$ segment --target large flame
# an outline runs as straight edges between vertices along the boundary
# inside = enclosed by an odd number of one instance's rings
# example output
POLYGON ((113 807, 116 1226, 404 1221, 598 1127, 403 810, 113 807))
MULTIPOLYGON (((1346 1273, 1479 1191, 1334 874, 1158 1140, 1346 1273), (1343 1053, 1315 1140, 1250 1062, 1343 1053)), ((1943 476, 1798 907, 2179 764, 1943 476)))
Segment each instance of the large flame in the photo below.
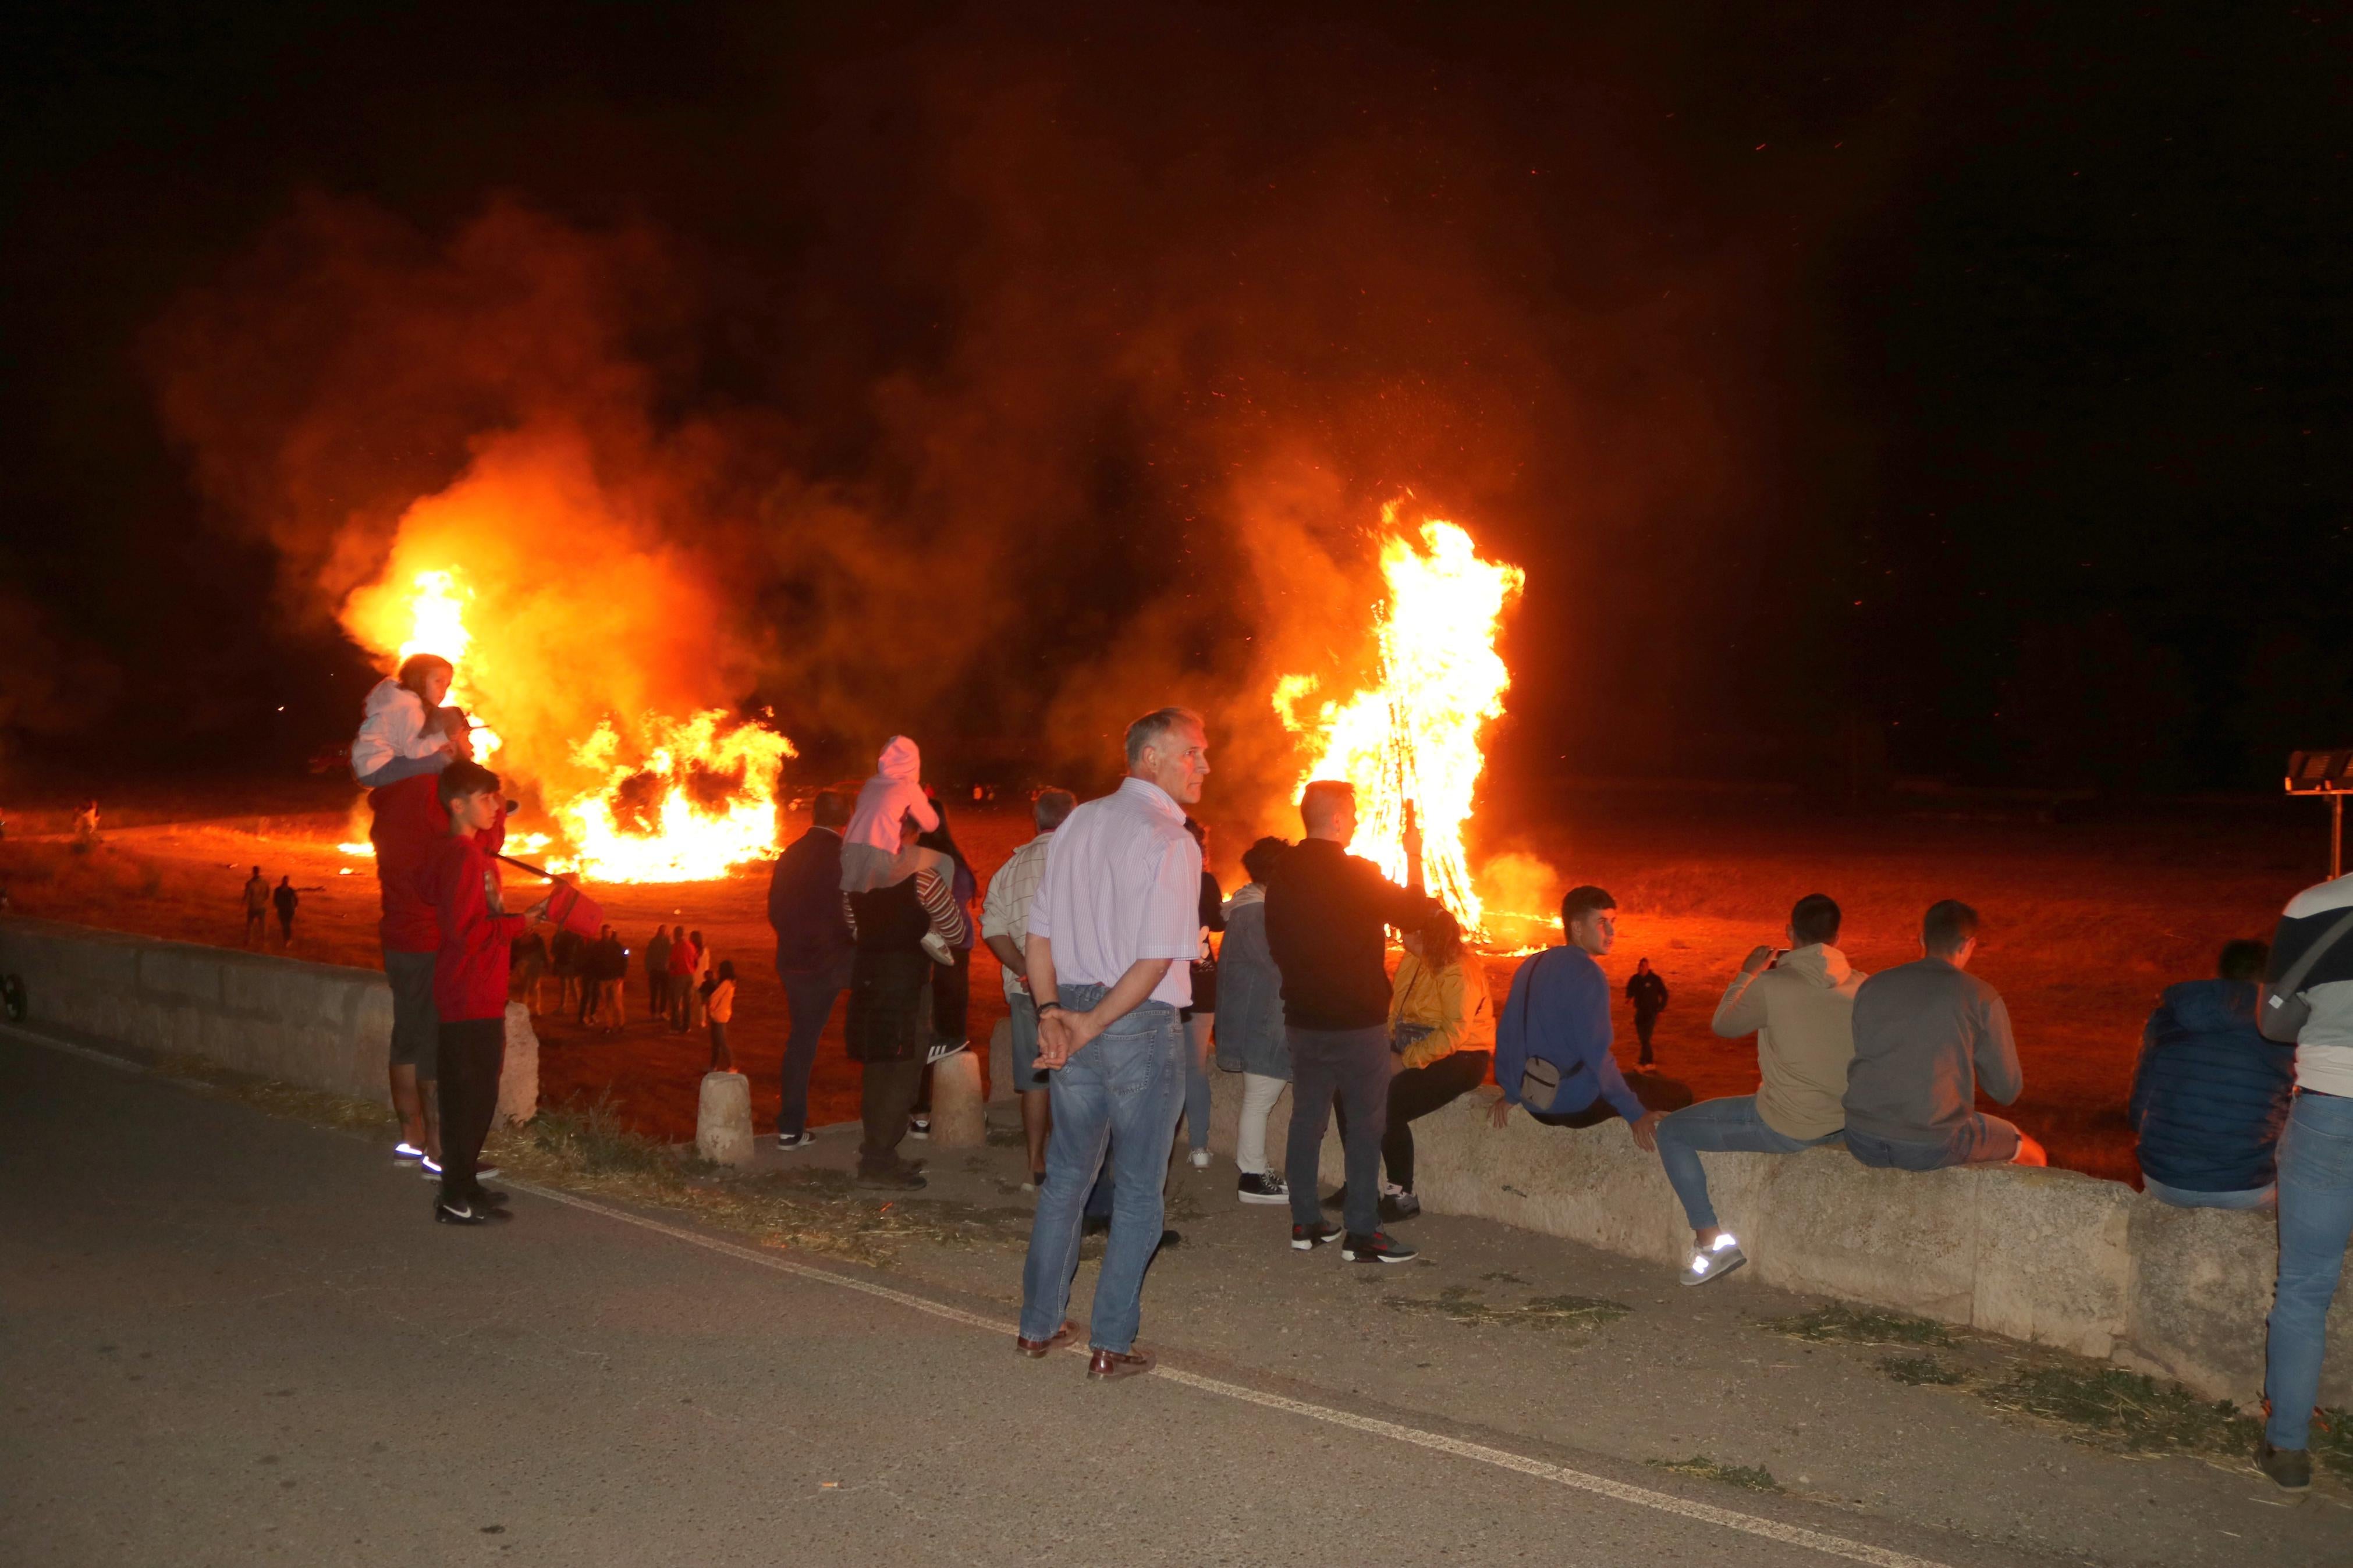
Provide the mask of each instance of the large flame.
MULTIPOLYGON (((680 721, 657 712, 607 716, 562 758, 511 757, 503 765, 537 783, 558 833, 511 835, 510 847, 525 852, 555 847, 547 867, 609 882, 670 882, 717 879, 733 868, 775 853, 775 794, 784 761, 797 753, 787 737, 712 708, 680 721)), ((472 715, 498 713, 501 683, 564 680, 566 671, 501 668, 467 625, 475 590, 460 567, 438 566, 407 573, 406 589, 391 577, 355 595, 346 607, 345 622, 364 642, 401 660, 417 652, 438 652, 458 667, 450 700, 472 715)), ((474 735, 478 757, 501 745, 497 733, 478 721, 474 735)), ((354 841, 344 849, 364 854, 369 847, 354 841)))
POLYGON ((1407 879, 1406 808, 1411 802, 1422 837, 1421 868, 1424 885, 1473 933, 1482 928, 1482 906, 1465 863, 1461 835, 1483 766, 1480 731, 1502 712, 1510 673, 1494 647, 1501 615, 1520 593, 1525 574, 1515 566, 1482 560, 1468 532, 1449 521, 1426 519, 1417 538, 1398 528, 1398 504, 1385 506, 1381 564, 1388 598, 1376 612, 1377 658, 1374 682, 1344 701, 1324 700, 1309 710, 1322 683, 1314 675, 1287 675, 1276 685, 1274 709, 1314 758, 1300 779, 1344 778, 1356 786, 1358 825, 1354 847, 1396 881, 1407 879))

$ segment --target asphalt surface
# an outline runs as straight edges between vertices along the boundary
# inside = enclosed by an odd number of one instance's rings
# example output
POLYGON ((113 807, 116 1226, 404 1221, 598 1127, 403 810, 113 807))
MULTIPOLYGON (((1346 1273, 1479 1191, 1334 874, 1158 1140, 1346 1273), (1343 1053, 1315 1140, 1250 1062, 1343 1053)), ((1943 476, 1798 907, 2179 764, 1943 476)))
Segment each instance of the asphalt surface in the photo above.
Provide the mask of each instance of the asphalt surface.
MULTIPOLYGON (((367 1141, 282 1120, 163 1080, 0 1036, 0 1558, 26 1564, 474 1563, 1655 1563, 2002 1564, 2055 1559, 1973 1535, 1663 1475, 1626 1456, 1584 1450, 1185 1350, 1187 1313, 1155 1321, 1173 1375, 1092 1385, 1073 1354, 1035 1363, 1013 1355, 1002 1291, 959 1293, 929 1278, 757 1252, 673 1223, 519 1191, 512 1225, 470 1232, 429 1223, 430 1189, 367 1141)), ((1521 1382, 1546 1378, 1553 1353, 1541 1342, 1514 1358, 1521 1382)))

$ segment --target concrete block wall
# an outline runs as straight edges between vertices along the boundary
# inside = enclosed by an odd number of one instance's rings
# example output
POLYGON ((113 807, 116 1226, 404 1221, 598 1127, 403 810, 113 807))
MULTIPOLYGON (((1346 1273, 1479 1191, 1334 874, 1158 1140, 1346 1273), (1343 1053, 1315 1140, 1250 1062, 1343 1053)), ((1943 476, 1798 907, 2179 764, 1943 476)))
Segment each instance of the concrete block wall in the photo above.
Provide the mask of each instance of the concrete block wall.
MULTIPOLYGON (((1994 1167, 1915 1173, 1869 1170, 1835 1147, 1794 1155, 1704 1154, 1718 1215, 1741 1237, 1751 1264, 1710 1289, 1740 1289, 1744 1280, 1926 1317, 2055 1347, 2172 1378, 2205 1396, 2249 1404, 2261 1398, 2263 1333, 2276 1264, 2276 1226, 2268 1214, 2175 1210, 2117 1183, 2064 1171, 1994 1167)), ((1546 1127, 1516 1111, 1502 1131, 1490 1126, 1491 1086, 1415 1122, 1418 1196, 1428 1212, 1479 1216, 1678 1268, 1688 1251, 1691 1232, 1655 1156, 1639 1151, 1622 1121, 1577 1131, 1546 1127)), ((2353 1277, 2332 1310, 2323 1402, 2353 1407, 2353 1277)), ((1213 1074, 1212 1148, 1232 1155, 1242 1093, 1240 1075, 1213 1074)), ((1281 1170, 1292 1103, 1286 1091, 1268 1129, 1269 1161, 1281 1170)), ((1344 1179, 1338 1135, 1327 1131, 1319 1171, 1328 1188, 1344 1179)))
MULTIPOLYGON (((389 984, 382 973, 45 921, 0 917, 0 972, 20 975, 26 987, 28 1026, 90 1037, 159 1054, 199 1056, 233 1070, 385 1105, 392 1012, 389 984)), ((500 1110, 506 1119, 527 1121, 537 1109, 537 1043, 524 1008, 510 1005, 500 1110)))

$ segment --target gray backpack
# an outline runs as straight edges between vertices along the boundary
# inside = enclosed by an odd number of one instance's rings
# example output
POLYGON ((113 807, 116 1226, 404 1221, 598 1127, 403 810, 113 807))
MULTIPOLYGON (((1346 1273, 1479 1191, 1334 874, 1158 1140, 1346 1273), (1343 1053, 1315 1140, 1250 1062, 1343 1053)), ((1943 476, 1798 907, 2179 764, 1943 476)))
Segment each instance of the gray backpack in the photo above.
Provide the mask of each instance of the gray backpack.
POLYGON ((2275 982, 2267 982, 2259 991, 2255 1018, 2263 1037, 2281 1044, 2295 1044, 2310 1016, 2310 1005, 2301 991, 2306 978, 2320 959, 2353 929, 2353 910, 2348 910, 2275 982))

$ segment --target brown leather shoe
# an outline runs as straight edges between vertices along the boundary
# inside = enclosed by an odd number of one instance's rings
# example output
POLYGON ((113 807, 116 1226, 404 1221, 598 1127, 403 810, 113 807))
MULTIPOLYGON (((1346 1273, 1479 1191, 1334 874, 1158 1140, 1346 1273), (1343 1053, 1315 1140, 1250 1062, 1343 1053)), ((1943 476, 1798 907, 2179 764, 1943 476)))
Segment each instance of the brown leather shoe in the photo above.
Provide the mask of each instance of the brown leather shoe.
POLYGON ((1099 1348, 1092 1350, 1088 1373, 1090 1379, 1113 1380, 1148 1373, 1155 1368, 1155 1359, 1152 1352, 1139 1346, 1131 1353, 1116 1352, 1099 1348))
POLYGON ((1016 1347, 1019 1354, 1035 1359, 1040 1359, 1065 1346, 1073 1337, 1076 1326, 1073 1321, 1066 1320, 1058 1331, 1045 1340, 1033 1340, 1017 1335, 1016 1347))

